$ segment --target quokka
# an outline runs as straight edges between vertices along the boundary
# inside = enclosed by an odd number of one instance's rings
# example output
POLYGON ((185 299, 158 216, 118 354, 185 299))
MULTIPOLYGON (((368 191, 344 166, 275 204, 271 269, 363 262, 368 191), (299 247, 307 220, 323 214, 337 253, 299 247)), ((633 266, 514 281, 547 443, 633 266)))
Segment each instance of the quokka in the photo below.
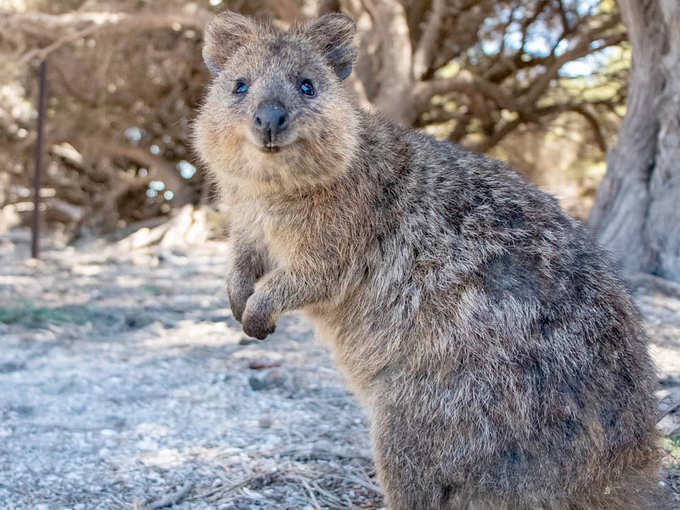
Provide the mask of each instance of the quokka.
POLYGON ((464 509, 655 509, 658 460, 655 430, 655 377, 639 315, 598 245, 579 224, 565 215, 553 198, 539 191, 501 163, 394 124, 355 105, 341 83, 351 72, 357 53, 354 22, 342 14, 331 14, 283 32, 272 24, 225 11, 208 25, 203 56, 214 77, 196 123, 195 144, 231 213, 231 268, 227 284, 232 311, 248 335, 262 339, 274 330, 276 319, 288 310, 304 310, 333 350, 338 364, 369 415, 376 470, 391 510, 464 509))

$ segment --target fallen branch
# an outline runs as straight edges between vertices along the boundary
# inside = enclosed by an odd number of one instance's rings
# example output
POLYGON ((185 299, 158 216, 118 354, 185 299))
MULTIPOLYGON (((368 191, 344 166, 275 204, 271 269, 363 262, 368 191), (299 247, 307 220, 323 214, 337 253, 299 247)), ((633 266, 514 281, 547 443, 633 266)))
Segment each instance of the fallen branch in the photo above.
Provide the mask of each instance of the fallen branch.
POLYGON ((275 470, 270 472, 256 475, 248 477, 241 481, 226 487, 220 486, 200 495, 201 499, 205 500, 219 494, 219 498, 223 498, 227 494, 233 491, 252 485, 257 485, 266 486, 272 484, 279 476, 279 470, 275 470))
POLYGON ((156 510, 178 504, 185 498, 194 487, 194 482, 188 481, 176 492, 166 496, 154 502, 150 503, 143 507, 143 510, 156 510))

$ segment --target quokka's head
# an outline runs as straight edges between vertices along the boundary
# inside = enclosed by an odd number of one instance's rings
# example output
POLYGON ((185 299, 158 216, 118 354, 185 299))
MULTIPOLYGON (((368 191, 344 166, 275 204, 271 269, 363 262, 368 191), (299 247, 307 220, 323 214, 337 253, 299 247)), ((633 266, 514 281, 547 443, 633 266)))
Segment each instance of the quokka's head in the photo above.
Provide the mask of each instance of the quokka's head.
POLYGON ((254 20, 232 12, 225 12, 214 18, 206 27, 203 57, 214 79, 196 124, 196 147, 219 183, 225 177, 236 177, 254 182, 298 188, 333 179, 346 167, 357 146, 357 113, 342 83, 350 74, 357 54, 354 22, 343 14, 330 14, 303 25, 296 25, 287 31, 280 30, 271 23, 254 20))

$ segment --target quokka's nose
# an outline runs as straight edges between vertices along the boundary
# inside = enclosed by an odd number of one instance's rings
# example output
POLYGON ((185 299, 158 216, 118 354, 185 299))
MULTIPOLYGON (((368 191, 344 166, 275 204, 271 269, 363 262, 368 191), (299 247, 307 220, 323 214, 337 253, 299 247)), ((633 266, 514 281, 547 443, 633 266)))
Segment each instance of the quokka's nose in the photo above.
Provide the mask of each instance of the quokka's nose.
POLYGON ((288 113, 283 105, 277 101, 266 101, 259 106, 256 112, 254 121, 257 131, 262 134, 266 142, 272 141, 275 136, 285 130, 288 126, 288 113))

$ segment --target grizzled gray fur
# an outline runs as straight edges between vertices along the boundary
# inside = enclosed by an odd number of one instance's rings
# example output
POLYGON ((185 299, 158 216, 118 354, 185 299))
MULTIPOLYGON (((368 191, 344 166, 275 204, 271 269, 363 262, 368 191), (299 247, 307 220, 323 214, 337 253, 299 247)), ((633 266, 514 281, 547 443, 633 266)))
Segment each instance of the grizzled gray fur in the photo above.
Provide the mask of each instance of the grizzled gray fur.
POLYGON ((353 21, 342 15, 329 15, 287 31, 227 11, 207 26, 204 58, 215 77, 196 124, 196 144, 230 211, 232 249, 228 286, 232 309, 247 334, 262 339, 272 332, 279 315, 300 308, 313 321, 369 416, 377 473, 391 510, 462 509, 652 509, 658 465, 654 419, 654 374, 638 313, 595 242, 581 226, 563 213, 553 198, 539 191, 501 163, 395 125, 354 105, 341 82, 350 72, 357 53, 353 21))

